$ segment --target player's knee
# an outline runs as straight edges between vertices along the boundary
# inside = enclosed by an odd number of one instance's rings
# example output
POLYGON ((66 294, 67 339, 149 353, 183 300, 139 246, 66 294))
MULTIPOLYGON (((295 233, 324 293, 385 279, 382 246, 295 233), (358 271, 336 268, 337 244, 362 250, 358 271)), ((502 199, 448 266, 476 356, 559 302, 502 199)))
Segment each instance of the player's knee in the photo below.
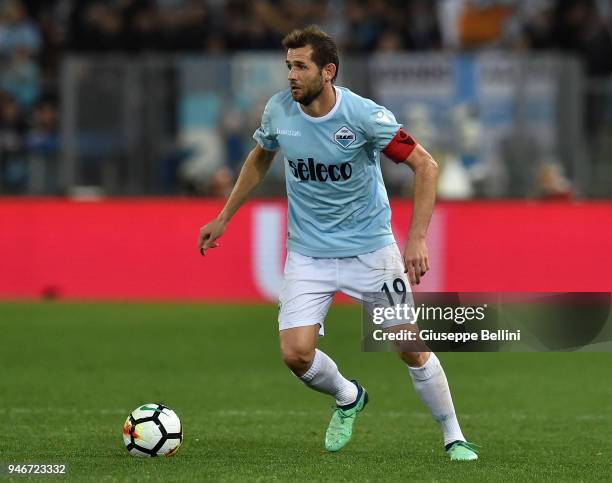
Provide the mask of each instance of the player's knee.
POLYGON ((422 367, 427 361, 429 357, 430 352, 399 352, 398 354, 403 361, 407 364, 412 367, 422 367))
POLYGON ((283 361, 296 375, 301 376, 306 372, 311 365, 314 357, 314 350, 310 349, 295 347, 282 347, 281 349, 283 361))

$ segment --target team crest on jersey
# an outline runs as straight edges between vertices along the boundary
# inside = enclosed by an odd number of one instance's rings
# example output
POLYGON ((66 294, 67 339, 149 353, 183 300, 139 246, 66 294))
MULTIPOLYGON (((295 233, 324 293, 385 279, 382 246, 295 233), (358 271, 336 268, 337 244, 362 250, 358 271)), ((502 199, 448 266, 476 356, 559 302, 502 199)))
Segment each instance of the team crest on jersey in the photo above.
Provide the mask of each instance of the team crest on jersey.
POLYGON ((348 147, 355 142, 356 136, 354 132, 353 132, 348 128, 344 126, 338 130, 334 135, 334 139, 336 143, 337 143, 344 148, 348 147))

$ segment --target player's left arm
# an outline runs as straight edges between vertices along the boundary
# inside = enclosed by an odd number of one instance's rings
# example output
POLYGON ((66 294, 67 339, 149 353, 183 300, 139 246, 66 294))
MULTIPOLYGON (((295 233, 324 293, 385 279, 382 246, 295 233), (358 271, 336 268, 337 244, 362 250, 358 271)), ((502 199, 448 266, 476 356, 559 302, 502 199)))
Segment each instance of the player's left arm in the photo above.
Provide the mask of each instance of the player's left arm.
POLYGON ((428 251, 426 243, 426 235, 428 227, 434 208, 436 197, 438 170, 438 165, 431 155, 407 133, 401 128, 383 152, 394 162, 407 164, 415 173, 414 199, 413 210, 408 239, 404 253, 405 271, 408 275, 411 284, 419 284, 421 278, 429 269, 428 251))

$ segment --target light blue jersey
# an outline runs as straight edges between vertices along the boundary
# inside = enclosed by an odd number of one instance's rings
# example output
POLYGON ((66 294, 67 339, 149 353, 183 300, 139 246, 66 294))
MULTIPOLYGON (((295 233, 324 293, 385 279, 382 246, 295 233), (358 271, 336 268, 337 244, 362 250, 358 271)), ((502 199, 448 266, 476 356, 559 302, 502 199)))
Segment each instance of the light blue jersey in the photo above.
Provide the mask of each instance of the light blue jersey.
POLYGON ((394 242, 390 221, 391 211, 380 168, 380 151, 386 147, 400 128, 391 112, 368 99, 363 98, 343 87, 336 87, 336 104, 324 117, 312 117, 303 112, 299 103, 293 100, 290 89, 275 94, 267 104, 262 117, 262 123, 252 137, 266 150, 274 151, 280 148, 284 157, 288 204, 288 232, 287 249, 310 257, 337 258, 354 256, 377 250, 394 242))

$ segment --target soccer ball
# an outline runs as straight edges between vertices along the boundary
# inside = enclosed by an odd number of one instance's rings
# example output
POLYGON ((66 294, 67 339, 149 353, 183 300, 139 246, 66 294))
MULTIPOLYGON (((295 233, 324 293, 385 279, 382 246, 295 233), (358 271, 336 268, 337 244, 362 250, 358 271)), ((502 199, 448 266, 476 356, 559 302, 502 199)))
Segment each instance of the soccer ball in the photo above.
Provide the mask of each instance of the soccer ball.
POLYGON ((153 457, 161 455, 172 456, 177 452, 182 442, 183 435, 181 422, 176 413, 162 404, 152 403, 140 406, 131 413, 126 420, 123 427, 123 438, 127 449, 132 456, 143 457, 153 457))

